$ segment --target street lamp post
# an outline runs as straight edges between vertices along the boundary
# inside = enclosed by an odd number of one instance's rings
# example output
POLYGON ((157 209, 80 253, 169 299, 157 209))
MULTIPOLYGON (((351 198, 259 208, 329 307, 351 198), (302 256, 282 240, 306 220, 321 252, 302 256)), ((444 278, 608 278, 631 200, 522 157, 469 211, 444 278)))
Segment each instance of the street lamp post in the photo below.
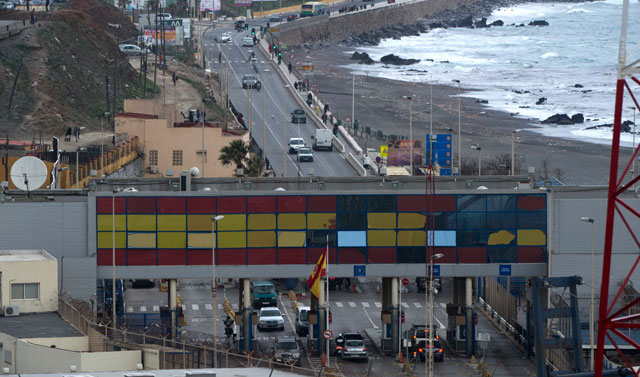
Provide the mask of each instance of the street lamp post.
MULTIPOLYGON (((282 98, 282 122, 283 144, 283 171, 282 176, 286 176, 286 155, 287 151, 286 132, 286 119, 285 121, 286 116, 285 105, 285 95, 283 95, 282 98)), ((285 91, 288 90, 289 86, 288 84, 284 85, 285 91)))
MULTIPOLYGON (((458 175, 462 174, 461 173, 461 113, 460 84, 460 80, 455 79, 457 80, 451 80, 454 82, 458 84, 458 155, 458 175)), ((453 154, 452 157, 453 159, 453 154)))
POLYGON ((429 266, 429 286, 427 291, 428 293, 428 307, 429 307, 427 327, 429 336, 428 341, 429 357, 428 362, 425 366, 425 375, 428 375, 429 377, 433 377, 434 373, 433 368, 434 359, 433 350, 433 322, 434 318, 433 309, 434 305, 433 288, 434 277, 433 274, 433 264, 435 260, 442 258, 445 255, 441 253, 435 254, 430 254, 431 256, 429 266))
POLYGON ((515 175, 515 133, 519 132, 522 130, 520 129, 514 129, 515 125, 515 117, 520 114, 517 112, 509 114, 513 117, 512 121, 511 140, 511 166, 510 175, 513 176, 515 175))
POLYGON ((411 96, 403 96, 402 98, 409 100, 409 130, 410 136, 409 134, 410 144, 410 174, 413 175, 413 143, 412 122, 412 105, 413 101, 411 96))
POLYGON ((591 218, 587 217, 582 217, 581 220, 586 222, 591 223, 592 231, 592 243, 591 262, 592 266, 591 277, 591 287, 590 310, 590 319, 589 323, 590 341, 590 370, 594 371, 594 304, 595 306, 594 297, 594 287, 595 283, 594 281, 595 277, 594 256, 594 228, 595 220, 591 218))
POLYGON ((216 234, 216 223, 224 218, 223 214, 211 218, 212 234, 212 298, 213 320, 213 333, 214 351, 212 359, 213 359, 213 367, 217 367, 215 362, 217 354, 217 325, 216 321, 217 313, 216 300, 217 294, 216 273, 215 262, 216 254, 215 252, 217 239, 216 234))
POLYGON ((478 145, 475 145, 471 146, 471 149, 474 149, 478 151, 478 176, 481 176, 481 168, 482 160, 481 147, 478 143, 478 145))
MULTIPOLYGON (((204 113, 204 101, 202 104, 203 111, 201 113, 202 118, 201 137, 201 171, 202 177, 205 177, 205 159, 206 155, 205 150, 205 137, 204 130, 205 124, 204 113)), ((205 84, 207 80, 207 74, 204 43, 206 36, 207 31, 211 28, 215 28, 215 23, 206 27, 202 33, 201 42, 202 68, 203 66, 205 84)))

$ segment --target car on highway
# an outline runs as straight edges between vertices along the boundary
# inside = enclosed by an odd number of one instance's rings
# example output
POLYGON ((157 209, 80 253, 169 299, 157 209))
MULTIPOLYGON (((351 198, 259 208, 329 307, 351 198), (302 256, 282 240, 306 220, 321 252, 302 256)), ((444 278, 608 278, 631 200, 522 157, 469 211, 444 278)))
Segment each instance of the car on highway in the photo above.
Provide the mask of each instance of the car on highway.
MULTIPOLYGON (((419 357, 420 361, 424 362, 428 356, 429 344, 424 340, 418 343, 417 349, 413 349, 413 354, 414 358, 419 357)), ((435 362, 444 362, 444 351, 439 339, 433 339, 433 356, 435 362)))
POLYGON ((144 50, 138 46, 130 44, 120 44, 119 47, 120 51, 124 53, 125 55, 130 56, 139 56, 144 53, 144 50))
POLYGON ((290 138, 288 145, 288 148, 289 154, 294 154, 298 153, 298 150, 303 147, 307 147, 306 146, 304 139, 297 137, 293 137, 295 138, 290 138))
POLYGON ((245 74, 242 79, 242 88, 245 89, 255 89, 259 91, 261 88, 261 83, 255 75, 245 74))
POLYGON ((280 22, 281 20, 281 16, 278 14, 274 14, 270 16, 269 21, 270 22, 280 22))
POLYGON ((156 20, 159 21, 166 20, 170 20, 172 19, 172 15, 168 13, 158 13, 156 16, 156 20))
POLYGON ((297 335, 302 337, 303 336, 308 336, 309 330, 309 325, 308 315, 311 307, 305 306, 297 306, 296 310, 295 321, 295 330, 297 335))
POLYGON ((346 359, 350 358, 353 359, 366 359, 368 356, 364 342, 363 336, 358 333, 341 333, 336 337, 335 344, 335 353, 336 355, 346 359))
POLYGON ((283 363, 289 365, 301 365, 301 353, 300 348, 295 338, 289 337, 278 337, 275 343, 273 350, 273 357, 276 362, 283 363))
POLYGON ((223 43, 229 43, 231 40, 231 34, 227 32, 226 32, 222 34, 220 40, 223 43))
POLYGON ((306 114, 304 110, 300 109, 295 109, 291 114, 291 122, 294 123, 306 123, 306 114))
POLYGON ((234 25, 235 29, 239 31, 243 29, 245 24, 245 21, 243 20, 237 20, 234 25))
POLYGON ((281 311, 276 307, 269 307, 265 308, 260 309, 257 327, 259 331, 270 329, 270 330, 274 330, 284 331, 284 320, 281 311))
POLYGON ((9 11, 14 10, 15 6, 12 2, 8 1, 7 2, 1 1, 0 2, 0 10, 4 10, 9 11))
POLYGON ((298 161, 301 162, 313 162, 313 153, 309 147, 302 147, 298 149, 298 161))
POLYGON ((252 37, 246 36, 242 38, 242 46, 245 47, 253 47, 254 45, 254 41, 252 37))
POLYGON ((288 16, 287 19, 288 22, 293 21, 294 21, 299 18, 299 15, 295 14, 292 14, 288 16))
POLYGON ((268 281, 256 281, 252 283, 251 292, 251 298, 253 306, 256 309, 264 307, 273 307, 277 306, 277 293, 274 284, 268 281))

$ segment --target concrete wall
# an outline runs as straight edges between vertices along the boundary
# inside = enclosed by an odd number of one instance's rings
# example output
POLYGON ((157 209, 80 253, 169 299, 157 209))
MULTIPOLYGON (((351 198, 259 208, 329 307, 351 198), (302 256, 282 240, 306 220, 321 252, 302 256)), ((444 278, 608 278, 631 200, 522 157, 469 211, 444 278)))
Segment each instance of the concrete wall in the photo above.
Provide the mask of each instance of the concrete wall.
POLYGON ((145 369, 160 369, 160 354, 159 350, 151 348, 144 348, 143 351, 143 364, 145 369))
POLYGON ((89 351, 89 337, 85 336, 79 336, 75 337, 70 337, 48 338, 31 338, 24 340, 30 343, 36 345, 48 347, 55 346, 55 348, 64 350, 73 351, 85 352, 89 351))
POLYGON ((367 32, 379 29, 386 26, 409 24, 421 18, 444 10, 457 8, 462 5, 475 3, 477 0, 431 0, 412 3, 398 4, 396 6, 373 9, 371 11, 349 14, 338 17, 315 17, 290 23, 284 23, 280 25, 280 40, 290 45, 296 45, 321 41, 338 41, 367 32))
POLYGON ((2 272, 1 289, 0 295, 1 299, 1 304, 3 308, 10 305, 19 307, 20 313, 51 312, 56 311, 58 307, 58 279, 57 260, 53 259, 47 259, 45 260, 11 261, 6 261, 0 262, 0 271, 2 272), (11 285, 21 283, 39 283, 39 299, 12 299, 11 294, 11 285))
POLYGON ((0 343, 3 345, 0 348, 0 362, 2 368, 9 368, 10 373, 15 373, 16 361, 16 345, 17 339, 9 335, 4 333, 0 333, 0 343))
POLYGON ((126 370, 136 370, 136 365, 142 362, 142 351, 138 350, 134 351, 102 352, 90 353, 81 353, 81 371, 86 372, 117 371, 126 370))

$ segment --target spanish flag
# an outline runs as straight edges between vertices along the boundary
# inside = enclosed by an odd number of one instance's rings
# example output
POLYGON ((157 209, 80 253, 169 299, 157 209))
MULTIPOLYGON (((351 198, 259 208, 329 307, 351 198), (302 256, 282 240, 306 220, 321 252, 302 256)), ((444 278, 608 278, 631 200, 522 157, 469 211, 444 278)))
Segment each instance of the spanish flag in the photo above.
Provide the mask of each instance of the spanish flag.
POLYGON ((307 282, 307 286, 313 296, 317 299, 319 295, 321 287, 321 278, 326 276, 326 260, 328 252, 328 245, 321 255, 314 269, 307 282))

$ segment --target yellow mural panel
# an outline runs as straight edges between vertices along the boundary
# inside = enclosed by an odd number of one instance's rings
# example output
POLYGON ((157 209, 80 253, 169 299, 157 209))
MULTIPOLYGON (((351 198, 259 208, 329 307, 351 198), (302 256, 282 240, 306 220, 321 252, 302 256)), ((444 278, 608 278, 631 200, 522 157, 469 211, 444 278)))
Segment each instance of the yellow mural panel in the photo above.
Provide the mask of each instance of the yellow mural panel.
POLYGON ((396 232, 393 230, 371 230, 367 232, 367 246, 396 246, 396 232))
POLYGON ((278 214, 278 229, 305 229, 306 225, 306 215, 302 213, 289 213, 285 214, 278 214))
MULTIPOLYGON (((112 215, 97 215, 97 231, 111 231, 113 223, 112 215)), ((115 215, 115 231, 126 231, 126 215, 115 215)))
POLYGON ((426 246, 426 231, 398 231, 398 246, 426 246))
POLYGON ((187 229, 190 231, 205 231, 212 232, 212 224, 211 215, 187 215, 187 229))
POLYGON ((156 248, 156 233, 128 233, 127 241, 129 248, 156 248))
POLYGON ((242 214, 237 214, 233 215, 224 215, 223 219, 217 222, 217 229, 221 231, 238 230, 246 230, 246 215, 242 214))
POLYGON ((424 229, 426 222, 426 216, 421 214, 415 213, 398 213, 398 229, 424 229))
MULTIPOLYGON (((100 249, 108 248, 111 249, 112 247, 113 236, 113 232, 97 232, 97 247, 100 249)), ((126 248, 126 232, 115 232, 115 248, 126 248)))
POLYGON ((509 244, 515 239, 515 235, 512 233, 506 230, 501 230, 497 232, 495 232, 490 234, 488 240, 488 245, 505 245, 509 244))
POLYGON ((331 227, 335 227, 336 221, 336 213, 308 213, 307 216, 307 229, 330 229, 331 227))
POLYGON ((246 232, 217 232, 217 248, 246 248, 246 232))
POLYGON ((291 232, 283 231, 278 233, 278 247, 304 247, 306 240, 306 232, 291 232))
POLYGON ((253 230, 270 230, 276 228, 276 218, 275 214, 248 214, 248 229, 253 230))
POLYGON ((158 215, 157 223, 158 231, 184 231, 186 228, 186 215, 158 215))
POLYGON ((182 232, 158 232, 157 238, 158 240, 158 248, 175 249, 184 249, 186 246, 186 233, 182 232))
POLYGON ((127 225, 129 231, 156 231, 156 215, 127 215, 127 225))
POLYGON ((368 229, 396 229, 396 213, 368 213, 368 229))
POLYGON ((199 248, 208 249, 212 248, 213 237, 211 233, 188 233, 188 248, 199 248))
POLYGON ((248 247, 276 247, 276 238, 275 231, 252 231, 247 233, 248 241, 248 247))
POLYGON ((546 245, 546 237, 545 233, 541 230, 535 229, 523 229, 517 231, 517 244, 520 246, 542 246, 546 245))

